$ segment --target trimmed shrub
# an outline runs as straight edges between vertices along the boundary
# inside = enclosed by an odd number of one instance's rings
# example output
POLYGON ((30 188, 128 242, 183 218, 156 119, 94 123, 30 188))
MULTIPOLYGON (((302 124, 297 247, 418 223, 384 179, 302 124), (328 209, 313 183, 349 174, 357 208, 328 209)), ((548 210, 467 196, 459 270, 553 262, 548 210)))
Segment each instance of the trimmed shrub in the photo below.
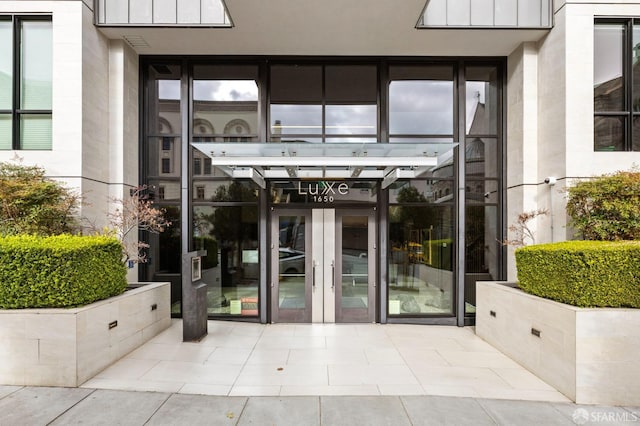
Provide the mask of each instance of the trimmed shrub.
POLYGON ((618 172, 614 174, 601 176, 591 180, 580 182, 567 189, 567 212, 571 218, 570 223, 586 240, 635 240, 640 239, 640 172, 636 171, 629 172, 618 172))
POLYGON ((122 247, 118 239, 101 236, 80 236, 62 235, 47 237, 21 235, 0 238, 0 308, 4 309, 69 307, 87 304, 120 294, 126 289, 126 269, 122 262, 122 247))
POLYGON ((521 289, 528 293, 560 302, 580 307, 625 307, 640 308, 640 241, 620 241, 614 242, 592 241, 568 241, 566 242, 535 245, 518 248, 515 253, 519 285, 521 289))

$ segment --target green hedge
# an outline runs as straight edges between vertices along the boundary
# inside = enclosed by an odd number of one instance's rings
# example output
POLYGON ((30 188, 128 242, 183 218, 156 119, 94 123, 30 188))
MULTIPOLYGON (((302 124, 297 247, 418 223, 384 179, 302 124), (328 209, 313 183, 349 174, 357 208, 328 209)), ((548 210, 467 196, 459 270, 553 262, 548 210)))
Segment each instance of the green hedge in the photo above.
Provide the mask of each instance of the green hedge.
POLYGON ((594 241, 568 241, 568 242, 545 244, 522 247, 515 251, 519 285, 525 292, 579 307, 627 307, 640 308, 640 241, 620 241, 616 242, 594 241))
POLYGON ((87 304, 120 294, 126 289, 126 269, 122 261, 122 247, 119 241, 114 238, 99 236, 80 236, 62 235, 47 237, 21 235, 0 238, 0 309, 69 307, 87 304))

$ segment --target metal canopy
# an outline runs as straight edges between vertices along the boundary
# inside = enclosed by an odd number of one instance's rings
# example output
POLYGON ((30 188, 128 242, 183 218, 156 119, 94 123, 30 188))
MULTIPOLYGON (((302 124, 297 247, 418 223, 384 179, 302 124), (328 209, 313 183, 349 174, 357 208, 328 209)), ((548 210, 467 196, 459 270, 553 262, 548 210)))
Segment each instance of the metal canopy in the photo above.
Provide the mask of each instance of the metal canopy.
POLYGON ((305 143, 191 143, 193 147, 211 158, 212 166, 218 167, 234 179, 242 178, 251 179, 262 188, 266 188, 266 180, 288 178, 317 179, 342 179, 349 178, 372 179, 382 179, 382 189, 387 187, 400 178, 415 178, 436 167, 451 158, 456 143, 325 143, 321 144, 305 143))

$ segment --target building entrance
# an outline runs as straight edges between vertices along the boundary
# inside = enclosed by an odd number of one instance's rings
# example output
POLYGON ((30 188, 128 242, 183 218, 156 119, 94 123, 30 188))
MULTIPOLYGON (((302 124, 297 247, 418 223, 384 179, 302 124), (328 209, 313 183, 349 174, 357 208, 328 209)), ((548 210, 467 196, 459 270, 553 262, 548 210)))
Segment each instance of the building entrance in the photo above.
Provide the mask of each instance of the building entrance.
POLYGON ((376 255, 376 235, 375 210, 371 208, 329 208, 325 209, 273 209, 271 220, 271 273, 270 277, 271 303, 271 322, 309 322, 320 323, 347 322, 371 322, 375 321, 376 255))

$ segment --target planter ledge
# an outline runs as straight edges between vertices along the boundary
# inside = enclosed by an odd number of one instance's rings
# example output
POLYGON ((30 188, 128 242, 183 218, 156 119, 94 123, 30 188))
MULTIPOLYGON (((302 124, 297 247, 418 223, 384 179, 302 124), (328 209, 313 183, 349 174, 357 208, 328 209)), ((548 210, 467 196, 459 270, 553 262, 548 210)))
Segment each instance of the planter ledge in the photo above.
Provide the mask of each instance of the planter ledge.
POLYGON ((77 387, 111 364, 149 340, 170 325, 170 283, 149 283, 142 285, 134 284, 131 289, 120 295, 78 308, 0 310, 0 383, 9 385, 55 386, 77 387))
POLYGON ((477 282, 476 289, 477 293, 476 334, 577 403, 584 404, 629 405, 640 405, 640 364, 637 357, 640 352, 640 309, 608 308, 579 308, 531 295, 519 290, 514 283, 494 282, 477 282))

